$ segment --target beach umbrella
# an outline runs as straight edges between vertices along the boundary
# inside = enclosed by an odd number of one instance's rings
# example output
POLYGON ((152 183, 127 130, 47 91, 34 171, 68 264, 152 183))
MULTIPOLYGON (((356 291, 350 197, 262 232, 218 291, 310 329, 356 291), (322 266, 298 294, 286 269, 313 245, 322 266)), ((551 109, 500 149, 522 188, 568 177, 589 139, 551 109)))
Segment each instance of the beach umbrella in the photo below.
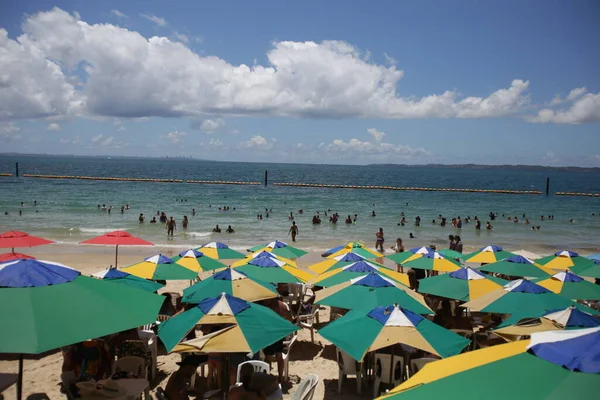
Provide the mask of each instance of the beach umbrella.
POLYGON ((245 264, 234 268, 238 271, 243 273, 249 277, 258 280, 275 284, 282 283, 303 283, 312 279, 314 276, 309 273, 293 267, 278 259, 265 256, 255 258, 249 261, 245 264))
POLYGON ((327 250, 320 255, 323 257, 327 257, 334 253, 335 253, 341 250, 346 246, 344 245, 340 245, 327 250))
POLYGON ((263 246, 256 246, 247 250, 253 252, 264 250, 285 258, 299 258, 309 253, 296 247, 291 246, 284 242, 276 240, 268 243, 263 246))
POLYGON ((173 262, 197 273, 201 272, 226 268, 227 266, 219 261, 207 256, 198 250, 191 249, 179 253, 179 255, 172 258, 173 262))
POLYGON ((493 263, 501 260, 507 258, 515 256, 515 254, 510 252, 504 251, 502 247, 493 245, 483 247, 479 250, 468 254, 462 257, 465 262, 482 263, 493 263))
POLYGON ((153 256, 145 258, 142 262, 131 265, 123 269, 123 271, 139 277, 141 278, 155 280, 195 280, 199 274, 179 264, 174 263, 172 259, 161 254, 158 254, 153 256))
POLYGON ((481 296, 495 290, 501 289, 508 281, 484 274, 474 269, 467 267, 445 274, 434 276, 420 280, 419 285, 419 292, 462 301, 468 301, 476 299, 481 296))
POLYGON ((334 253, 330 254, 327 258, 333 258, 337 256, 352 252, 356 253, 368 259, 384 257, 382 256, 384 255, 376 251, 370 249, 361 243, 357 242, 350 242, 341 249, 334 253))
POLYGON ((444 272, 448 272, 460 270, 462 267, 458 262, 446 258, 437 252, 433 252, 421 256, 412 260, 404 262, 403 265, 406 268, 421 269, 444 272))
POLYGON ((412 248, 407 251, 392 254, 385 257, 397 263, 402 264, 410 259, 414 259, 422 257, 424 255, 433 253, 434 251, 432 248, 424 246, 412 248))
POLYGON ((332 258, 328 258, 324 260, 317 263, 311 265, 306 268, 318 274, 321 274, 327 271, 337 269, 351 264, 360 261, 366 260, 368 259, 354 252, 350 252, 343 254, 339 255, 332 258))
POLYGON ((569 270, 581 276, 588 277, 597 278, 595 279, 600 279, 600 261, 596 260, 592 260, 592 262, 589 266, 581 265, 573 267, 569 270))
POLYGON ((320 335, 347 353, 357 361, 361 362, 367 353, 398 344, 404 344, 443 357, 448 357, 460 353, 471 341, 438 325, 421 316, 396 305, 382 306, 371 309, 356 309, 337 319, 318 331, 320 335))
POLYGON ((169 319, 160 325, 158 335, 168 352, 172 350, 188 332, 197 325, 235 325, 236 332, 229 340, 238 341, 237 346, 246 341, 253 354, 296 331, 298 327, 281 317, 269 308, 223 293, 219 296, 205 299, 193 308, 169 319))
POLYGON ((0 248, 11 248, 11 252, 15 253, 14 252, 14 248, 27 247, 31 247, 49 244, 54 243, 53 241, 30 235, 27 233, 19 231, 8 231, 0 234, 0 248))
POLYGON ((137 327, 154 321, 165 298, 154 294, 86 276, 82 276, 80 272, 55 262, 27 259, 21 259, 0 264, 0 302, 5 305, 0 310, 2 325, 0 332, 0 353, 20 354, 19 361, 20 375, 17 388, 18 398, 21 398, 22 366, 22 354, 38 354, 61 347, 137 327))
POLYGON ((565 271, 557 273, 551 277, 535 281, 537 284, 565 297, 575 300, 600 300, 600 286, 585 280, 579 276, 569 271, 565 271))
POLYGON ((317 291, 316 296, 315 303, 328 306, 346 309, 372 309, 379 306, 383 306, 391 304, 398 304, 402 307, 421 314, 429 314, 433 312, 427 305, 422 295, 401 284, 379 274, 374 272, 371 272, 364 275, 336 285, 317 291))
POLYGON ((535 261, 539 264, 547 268, 551 269, 555 269, 562 270, 569 269, 573 267, 580 267, 580 268, 593 266, 591 260, 581 256, 578 253, 567 250, 563 250, 557 252, 553 255, 540 258, 535 261))
POLYGON ((447 258, 461 260, 463 259, 465 255, 456 251, 448 249, 443 249, 441 250, 437 250, 438 252, 447 258))
POLYGON ((600 326, 600 319, 589 314, 581 311, 571 305, 566 309, 551 311, 538 318, 529 318, 523 319, 511 325, 494 330, 493 333, 509 341, 519 340, 521 336, 531 336, 532 333, 554 330, 569 330, 596 327, 600 326))
POLYGON ((406 286, 410 285, 407 274, 397 272, 382 266, 383 265, 363 260, 361 260, 350 264, 340 268, 330 270, 321 274, 309 282, 313 285, 317 286, 328 287, 348 281, 354 278, 359 277, 371 272, 378 273, 406 286))
POLYGON ((133 288, 144 290, 153 293, 164 287, 164 285, 153 281, 141 278, 123 271, 120 271, 114 268, 110 268, 91 275, 94 277, 105 281, 123 285, 133 288))
POLYGON ((139 246, 149 246, 153 245, 153 243, 134 236, 124 231, 118 231, 118 230, 81 242, 80 244, 109 245, 115 245, 115 268, 117 268, 118 260, 118 250, 119 246, 128 246, 132 245, 139 246))
POLYGON ((269 283, 252 279, 243 273, 235 269, 227 268, 183 290, 183 302, 196 304, 207 298, 214 297, 224 293, 237 297, 250 302, 259 301, 279 296, 275 286, 269 283))
POLYGON ((543 278, 548 277, 555 272, 546 268, 527 258, 520 255, 515 255, 502 260, 479 267, 478 269, 483 271, 501 274, 509 276, 543 278))
POLYGON ((234 250, 230 248, 226 244, 219 242, 210 242, 202 245, 196 249, 201 252, 205 255, 214 259, 238 259, 246 257, 244 254, 234 250))
POLYGON ((290 266, 297 267, 297 265, 295 261, 276 255, 270 252, 263 250, 258 251, 248 255, 243 259, 237 261, 231 264, 232 267, 236 267, 247 264, 251 260, 256 258, 267 257, 276 259, 281 261, 290 266))
POLYGON ((511 314, 511 318, 503 322, 500 326, 505 326, 514 323, 509 321, 517 321, 523 318, 540 316, 551 310, 563 309, 572 305, 582 310, 596 315, 598 312, 577 303, 565 297, 556 294, 545 288, 527 280, 520 279, 515 281, 510 282, 502 288, 488 293, 464 304, 461 307, 468 308, 472 311, 506 314, 511 314))
POLYGON ((214 332, 178 344, 172 349, 171 353, 192 353, 201 352, 206 354, 213 353, 246 353, 255 353, 247 340, 239 340, 244 336, 238 325, 232 325, 214 332))
POLYGON ((600 261, 600 253, 596 253, 598 254, 594 254, 586 256, 585 256, 586 258, 591 260, 594 261, 600 261))
POLYGON ((14 252, 8 252, 10 253, 6 253, 0 254, 0 263, 1 263, 18 259, 35 259, 35 257, 20 253, 14 252))
POLYGON ((600 328, 590 328, 572 331, 557 331, 533 333, 530 339, 499 345, 462 354, 426 364, 418 373, 380 398, 401 400, 422 399, 453 399, 472 400, 484 398, 488 400, 504 400, 509 397, 523 399, 551 399, 588 400, 600 385, 600 328))

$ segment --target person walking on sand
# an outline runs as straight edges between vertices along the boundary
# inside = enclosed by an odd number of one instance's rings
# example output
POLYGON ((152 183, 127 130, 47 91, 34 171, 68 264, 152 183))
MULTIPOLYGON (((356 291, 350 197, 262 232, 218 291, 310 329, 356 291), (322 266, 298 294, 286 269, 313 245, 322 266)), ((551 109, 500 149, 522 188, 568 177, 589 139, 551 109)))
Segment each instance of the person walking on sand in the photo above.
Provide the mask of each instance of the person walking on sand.
POLYGON ((294 243, 296 240, 296 236, 298 235, 299 231, 298 227, 295 222, 296 221, 293 221, 288 233, 289 234, 291 234, 292 240, 294 243))
POLYGON ((173 217, 171 216, 169 220, 168 220, 166 224, 167 234, 168 236, 172 236, 174 235, 174 231, 176 228, 176 223, 173 217))
POLYGON ((378 232, 376 232, 376 241, 375 246, 376 250, 379 249, 383 254, 384 250, 383 246, 384 242, 384 237, 383 228, 380 227, 378 232))

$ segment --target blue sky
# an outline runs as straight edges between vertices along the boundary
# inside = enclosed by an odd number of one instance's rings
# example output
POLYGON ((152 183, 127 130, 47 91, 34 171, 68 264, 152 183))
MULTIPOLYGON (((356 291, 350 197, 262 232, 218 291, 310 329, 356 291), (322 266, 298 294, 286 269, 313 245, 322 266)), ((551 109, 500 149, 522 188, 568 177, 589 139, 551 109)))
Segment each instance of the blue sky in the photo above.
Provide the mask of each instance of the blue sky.
POLYGON ((473 1, 364 1, 126 1, 24 1, 4 0, 0 14, 0 70, 4 72, 0 86, 0 145, 2 151, 102 155, 179 155, 221 160, 367 164, 373 162, 527 164, 600 166, 600 53, 596 50, 600 31, 600 2, 514 1, 495 2, 473 1))

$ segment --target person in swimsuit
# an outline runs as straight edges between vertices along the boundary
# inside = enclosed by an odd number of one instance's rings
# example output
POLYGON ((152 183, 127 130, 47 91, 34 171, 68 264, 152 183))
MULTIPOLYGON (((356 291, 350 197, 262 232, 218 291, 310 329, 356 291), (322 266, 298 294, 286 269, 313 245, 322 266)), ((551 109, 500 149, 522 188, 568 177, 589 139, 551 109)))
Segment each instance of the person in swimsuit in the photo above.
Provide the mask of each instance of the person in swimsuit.
POLYGON ((142 222, 143 224, 145 219, 143 213, 140 213, 139 218, 138 218, 140 225, 142 222))
POLYGON ((182 221, 182 225, 183 229, 187 229, 189 221, 188 222, 188 217, 186 216, 184 216, 182 221))
POLYGON ((296 241, 296 237, 299 232, 299 230, 295 222, 296 221, 293 221, 288 233, 289 234, 291 234, 292 240, 294 242, 296 241))
POLYGON ((173 217, 170 217, 166 224, 167 234, 168 236, 172 236, 174 235, 174 231, 176 228, 176 223, 173 217))
POLYGON ((380 227, 378 232, 376 234, 376 239, 375 248, 380 250, 380 252, 384 252, 383 243, 384 245, 384 237, 383 228, 380 227))
MULTIPOLYGON (((396 243, 395 245, 390 248, 396 252, 396 253, 400 253, 405 251, 401 238, 397 238, 396 243)), ((397 271, 401 273, 403 273, 403 267, 400 263, 396 263, 397 271)))

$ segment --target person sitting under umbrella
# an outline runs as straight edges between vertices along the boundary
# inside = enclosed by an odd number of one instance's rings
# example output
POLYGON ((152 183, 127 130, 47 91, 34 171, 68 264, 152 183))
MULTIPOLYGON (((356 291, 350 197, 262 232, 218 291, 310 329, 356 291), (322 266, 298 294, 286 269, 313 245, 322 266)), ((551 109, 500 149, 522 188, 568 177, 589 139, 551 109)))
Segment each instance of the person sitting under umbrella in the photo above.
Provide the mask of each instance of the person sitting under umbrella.
POLYGON ((240 375, 241 385, 233 387, 229 392, 229 399, 234 400, 242 400, 259 399, 276 400, 283 399, 282 389, 281 388, 276 377, 266 373, 260 372, 255 372, 253 366, 250 364, 245 364, 241 366, 240 375))
POLYGON ((199 395, 193 388, 189 388, 189 383, 191 378, 196 372, 198 366, 206 361, 209 357, 202 355, 186 356, 182 361, 176 364, 179 365, 179 369, 170 376, 165 389, 165 394, 169 400, 188 400, 190 395, 195 396, 199 395))

